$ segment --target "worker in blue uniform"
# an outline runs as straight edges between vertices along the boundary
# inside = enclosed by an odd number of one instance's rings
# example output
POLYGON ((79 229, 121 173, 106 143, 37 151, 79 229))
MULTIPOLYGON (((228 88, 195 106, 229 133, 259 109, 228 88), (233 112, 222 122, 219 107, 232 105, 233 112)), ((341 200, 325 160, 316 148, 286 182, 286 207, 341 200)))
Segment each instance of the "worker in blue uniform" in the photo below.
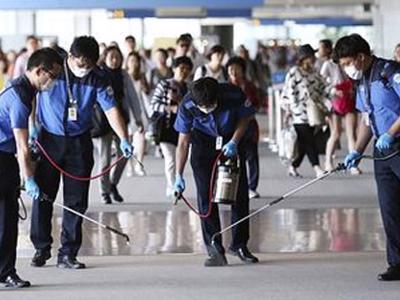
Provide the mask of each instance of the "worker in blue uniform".
MULTIPOLYGON (((232 208, 232 223, 248 215, 249 209, 248 183, 246 174, 244 149, 241 140, 246 131, 248 124, 254 117, 254 110, 249 103, 244 104, 246 98, 241 89, 229 84, 219 84, 214 78, 206 77, 194 82, 180 105, 174 128, 180 133, 178 143, 176 157, 177 167, 174 189, 176 193, 180 194, 186 189, 183 174, 191 144, 191 163, 197 190, 197 200, 200 213, 204 215, 209 209, 209 198, 210 180, 213 164, 217 157, 221 150, 225 157, 232 158, 239 155, 240 163, 240 179, 236 202, 232 208)), ((214 248, 212 242, 212 236, 220 231, 220 223, 218 205, 213 203, 212 212, 208 218, 201 218, 202 234, 209 256, 205 262, 205 266, 225 266, 227 262, 221 236, 216 236, 214 248)), ((245 221, 234 228, 232 242, 228 252, 239 257, 244 263, 255 263, 259 260, 249 252, 247 245, 249 234, 249 222, 245 221)))
MULTIPOLYGON (((76 176, 83 177, 90 176, 93 165, 93 147, 90 132, 92 125, 92 116, 94 104, 98 103, 103 110, 112 128, 120 140, 120 148, 125 157, 129 158, 132 154, 133 148, 129 142, 126 127, 121 115, 117 108, 110 82, 96 67, 99 56, 99 47, 97 41, 92 37, 83 36, 75 38, 72 44, 68 56, 63 62, 63 70, 51 90, 38 93, 37 119, 41 128, 38 140, 54 161, 67 172, 76 176)), ((49 201, 34 202, 32 210, 31 239, 36 250, 31 265, 37 267, 42 267, 51 256, 51 247, 53 240, 51 234, 52 229, 51 222, 53 211, 53 204, 49 201)), ((85 268, 85 264, 79 262, 76 258, 82 242, 82 218, 68 211, 64 211, 63 215, 61 235, 61 246, 58 251, 57 268, 80 269, 85 268)), ((63 175, 63 197, 64 205, 81 213, 85 213, 88 205, 89 181, 79 181, 63 175)), ((38 163, 35 175, 38 184, 43 193, 50 199, 55 199, 59 188, 60 180, 60 173, 43 156, 38 163)))
POLYGON ((30 286, 30 282, 21 279, 17 274, 15 266, 18 231, 18 201, 20 186, 20 170, 25 183, 25 189, 34 202, 38 202, 40 191, 35 181, 28 146, 28 135, 29 117, 32 111, 33 101, 37 92, 49 89, 61 70, 62 60, 55 50, 48 48, 44 48, 33 53, 28 61, 26 73, 16 79, 12 80, 8 86, 0 95, 0 288, 21 288, 30 286))
MULTIPOLYGON (((355 150, 346 156, 345 165, 349 168, 357 165, 370 140, 374 138, 374 157, 379 158, 387 157, 399 150, 400 140, 400 65, 396 62, 383 59, 372 55, 368 42, 359 35, 353 34, 339 39, 335 47, 335 53, 336 59, 348 76, 358 82, 356 108, 363 114, 363 119, 360 123, 355 150)), ((385 281, 400 280, 400 157, 400 153, 385 160, 375 160, 374 167, 380 208, 384 227, 387 239, 387 256, 388 270, 378 275, 378 280, 385 281)))

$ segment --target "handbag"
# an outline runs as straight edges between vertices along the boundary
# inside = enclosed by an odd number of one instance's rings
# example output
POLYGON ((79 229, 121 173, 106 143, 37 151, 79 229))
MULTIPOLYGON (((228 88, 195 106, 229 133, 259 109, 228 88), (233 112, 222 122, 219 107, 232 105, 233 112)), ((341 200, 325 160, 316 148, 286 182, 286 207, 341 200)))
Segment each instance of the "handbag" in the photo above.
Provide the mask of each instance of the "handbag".
POLYGON ((306 110, 309 123, 310 126, 320 126, 325 124, 325 118, 327 114, 324 105, 316 102, 311 99, 308 99, 306 103, 306 110))
POLYGON ((332 106, 334 111, 338 114, 343 116, 355 110, 355 103, 353 89, 353 85, 352 81, 348 79, 340 83, 335 86, 336 90, 343 92, 341 97, 337 97, 332 100, 332 106))
POLYGON ((292 163, 296 158, 298 154, 298 150, 297 135, 296 131, 293 125, 289 125, 281 130, 280 135, 278 142, 278 152, 280 160, 284 165, 288 165, 292 163))
POLYGON ((145 135, 146 139, 154 143, 155 144, 159 144, 161 133, 164 115, 160 113, 156 112, 154 112, 151 117, 149 121, 148 127, 145 135))

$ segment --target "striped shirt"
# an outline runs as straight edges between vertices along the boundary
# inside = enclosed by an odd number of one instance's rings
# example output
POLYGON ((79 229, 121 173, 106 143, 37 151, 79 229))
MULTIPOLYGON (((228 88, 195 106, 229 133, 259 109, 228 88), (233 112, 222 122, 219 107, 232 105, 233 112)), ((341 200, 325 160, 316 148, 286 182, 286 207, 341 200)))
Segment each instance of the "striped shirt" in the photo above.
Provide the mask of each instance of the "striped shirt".
POLYGON ((168 80, 163 80, 159 82, 156 88, 152 97, 151 104, 154 113, 167 114, 166 107, 173 105, 178 105, 183 98, 187 91, 186 83, 180 83, 172 79, 166 79, 168 80))

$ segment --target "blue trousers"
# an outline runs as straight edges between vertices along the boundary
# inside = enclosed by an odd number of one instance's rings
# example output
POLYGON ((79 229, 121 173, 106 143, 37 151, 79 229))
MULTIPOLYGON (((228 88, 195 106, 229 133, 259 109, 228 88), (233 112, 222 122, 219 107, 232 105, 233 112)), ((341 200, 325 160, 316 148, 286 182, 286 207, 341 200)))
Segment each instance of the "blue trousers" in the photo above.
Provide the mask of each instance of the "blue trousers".
POLYGON ((0 153, 0 281, 5 280, 9 276, 15 274, 16 253, 18 232, 18 200, 20 180, 18 163, 14 155, 10 154, 0 153))
MULTIPOLYGON (((66 171, 74 175, 86 177, 90 176, 93 166, 93 147, 91 137, 89 133, 74 137, 57 136, 46 132, 42 132, 39 140, 52 159, 66 171)), ((48 201, 34 201, 32 208, 31 231, 31 240, 36 250, 50 250, 53 240, 51 235, 52 225, 53 204, 48 201)), ((67 255, 76 258, 82 242, 82 218, 64 209, 63 213, 61 237, 61 247, 59 250, 59 256, 67 255)), ((63 195, 64 205, 81 213, 85 213, 87 209, 88 203, 89 181, 79 181, 63 176, 63 195)), ((36 167, 35 178, 40 190, 52 199, 56 198, 60 182, 60 174, 43 156, 36 167)))
MULTIPOLYGON (((383 223, 387 239, 387 261, 390 266, 400 266, 400 155, 398 155, 386 161, 374 161, 375 176, 378 192, 378 196, 383 223)), ((376 148, 374 154, 376 157, 383 156, 376 148)))
MULTIPOLYGON (((218 154, 215 148, 215 138, 194 129, 191 134, 191 142, 192 146, 191 159, 191 164, 193 171, 197 192, 197 199, 199 210, 201 214, 206 214, 209 207, 209 198, 210 180, 213 164, 218 154)), ((231 224, 249 214, 249 206, 248 187, 244 155, 241 155, 240 168, 240 179, 236 204, 232 206, 231 224)), ((212 213, 207 219, 201 219, 201 223, 203 238, 209 255, 213 253, 213 249, 211 245, 211 240, 213 235, 221 230, 218 205, 213 203, 212 213)), ((234 250, 246 246, 249 238, 249 222, 247 220, 232 229, 232 242, 230 248, 234 250)), ((221 253, 225 252, 222 242, 221 236, 216 237, 216 248, 221 253)))

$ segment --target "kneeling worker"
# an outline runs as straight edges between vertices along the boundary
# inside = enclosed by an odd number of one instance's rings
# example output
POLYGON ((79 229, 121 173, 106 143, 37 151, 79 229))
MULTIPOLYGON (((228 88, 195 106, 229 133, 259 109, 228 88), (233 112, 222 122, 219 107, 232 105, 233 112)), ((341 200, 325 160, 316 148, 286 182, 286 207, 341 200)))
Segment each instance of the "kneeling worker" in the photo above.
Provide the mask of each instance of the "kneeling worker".
MULTIPOLYGON (((236 204, 232 206, 232 223, 248 215, 249 209, 248 185, 243 150, 244 150, 240 142, 250 121, 254 118, 254 109, 245 105, 245 96, 239 88, 229 84, 219 84, 216 80, 209 77, 205 77, 194 82, 179 108, 174 128, 180 133, 176 154, 177 170, 174 188, 176 193, 182 193, 185 188, 185 182, 183 178, 183 172, 188 156, 190 143, 192 145, 191 152, 191 163, 197 189, 199 212, 204 215, 209 209, 209 199, 210 179, 214 162, 221 150, 228 159, 239 155, 240 161, 240 179, 236 204)), ((201 220, 203 237, 209 257, 205 262, 205 266, 225 266, 227 262, 221 236, 217 236, 215 240, 215 249, 211 244, 213 235, 221 230, 218 207, 213 203, 212 212, 210 216, 201 220)), ((244 263, 257 263, 258 259, 251 254, 247 247, 249 236, 249 222, 245 221, 234 228, 232 242, 228 253, 239 257, 244 263)))
POLYGON ((0 288, 16 288, 29 287, 31 282, 23 280, 17 275, 15 267, 18 230, 18 199, 20 184, 19 165, 25 180, 25 190, 34 201, 39 201, 40 192, 38 186, 33 178, 33 170, 30 162, 28 146, 28 121, 32 108, 32 101, 39 90, 44 91, 50 87, 61 70, 62 60, 54 49, 44 48, 33 53, 28 62, 26 73, 11 82, 10 86, 0 94, 0 288), (17 152, 18 162, 15 156, 17 152))

